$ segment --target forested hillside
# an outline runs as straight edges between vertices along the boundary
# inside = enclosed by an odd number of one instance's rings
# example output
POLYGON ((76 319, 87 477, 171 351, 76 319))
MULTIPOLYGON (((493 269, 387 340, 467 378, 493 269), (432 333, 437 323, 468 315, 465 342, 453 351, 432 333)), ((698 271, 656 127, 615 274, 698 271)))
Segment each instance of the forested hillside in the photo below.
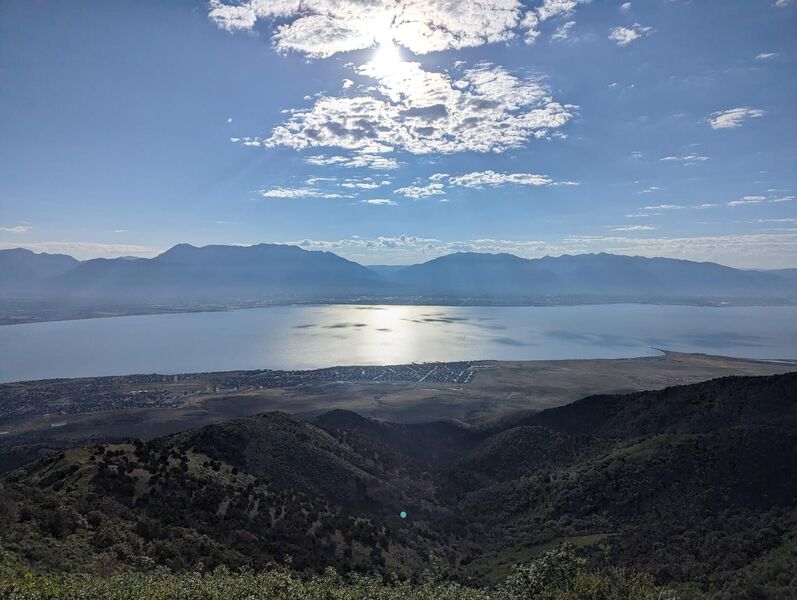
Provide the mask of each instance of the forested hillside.
POLYGON ((136 441, 65 450, 6 476, 0 484, 0 542, 6 562, 41 572, 147 572, 158 564, 178 573, 225 567, 263 570, 288 561, 296 572, 366 572, 411 579, 428 567, 431 554, 449 579, 489 588, 511 576, 513 564, 525 563, 564 542, 572 544, 594 572, 607 574, 610 565, 653 576, 654 583, 719 597, 785 598, 795 583, 797 510, 797 374, 767 377, 729 377, 700 384, 620 396, 595 396, 494 428, 476 429, 445 421, 416 425, 378 422, 338 410, 307 423, 278 412, 222 423, 147 442, 136 441))

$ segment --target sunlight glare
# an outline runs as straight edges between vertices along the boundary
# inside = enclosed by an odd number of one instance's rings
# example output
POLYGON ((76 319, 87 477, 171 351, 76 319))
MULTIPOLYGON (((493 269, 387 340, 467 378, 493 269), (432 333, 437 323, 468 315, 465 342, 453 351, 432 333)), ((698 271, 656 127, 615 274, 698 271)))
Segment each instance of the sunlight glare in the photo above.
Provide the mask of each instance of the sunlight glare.
POLYGON ((375 53, 371 62, 378 70, 384 73, 388 73, 401 65, 402 61, 401 53, 398 48, 390 37, 385 37, 380 43, 375 53))

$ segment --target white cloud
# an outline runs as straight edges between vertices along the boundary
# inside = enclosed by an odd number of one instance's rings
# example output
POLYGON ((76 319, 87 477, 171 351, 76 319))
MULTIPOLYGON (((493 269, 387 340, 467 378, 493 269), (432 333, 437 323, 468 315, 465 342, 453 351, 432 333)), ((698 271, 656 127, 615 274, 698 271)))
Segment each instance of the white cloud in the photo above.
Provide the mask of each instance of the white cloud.
POLYGON ((632 3, 630 2, 623 2, 625 3, 621 4, 620 9, 625 12, 628 12, 632 7, 632 3))
POLYGON ((775 2, 775 6, 780 7, 785 7, 791 4, 792 0, 776 0, 775 2))
POLYGON ((784 196, 776 198, 773 198, 769 201, 777 203, 792 201, 796 198, 792 195, 787 195, 789 196, 784 196))
POLYGON ((0 232, 12 233, 17 234, 21 234, 26 233, 32 230, 33 228, 32 226, 20 224, 22 225, 18 225, 9 227, 0 227, 0 232))
POLYGON ((551 41, 563 41, 568 39, 571 37, 572 31, 576 23, 575 21, 568 21, 558 27, 551 37, 551 41))
POLYGON ((678 162, 682 162, 686 164, 692 164, 709 160, 709 157, 696 155, 686 155, 684 156, 667 156, 660 159, 662 161, 678 162))
POLYGON ((333 147, 373 155, 401 149, 414 154, 462 152, 499 152, 522 146, 531 139, 549 137, 572 118, 575 107, 555 102, 544 84, 537 78, 521 79, 494 65, 480 64, 464 71, 462 78, 453 81, 448 74, 424 71, 418 63, 397 63, 387 69, 373 62, 360 67, 359 74, 378 80, 378 96, 341 97, 323 96, 309 109, 294 110, 290 119, 275 128, 265 143, 267 147, 284 146, 300 149, 320 147, 333 147))
POLYGON ((440 183, 434 182, 424 186, 409 186, 400 188, 395 190, 395 193, 403 195, 410 198, 417 199, 441 195, 445 195, 444 185, 440 183))
MULTIPOLYGON (((524 36, 526 44, 533 44, 541 33, 539 27, 545 21, 552 18, 572 15, 579 4, 586 4, 592 0, 545 0, 538 8, 527 11, 520 23, 520 28, 526 32, 524 36)), ((566 39, 561 37, 556 37, 558 33, 564 33, 566 38, 569 29, 573 26, 574 22, 559 27, 552 39, 566 39)))
POLYGON ((638 231, 655 230, 656 228, 652 226, 648 225, 633 225, 629 226, 625 226, 617 227, 612 230, 616 231, 638 231))
POLYGON ((592 0, 544 0, 542 4, 537 10, 538 18, 542 21, 555 17, 571 15, 579 4, 586 4, 592 0))
POLYGON ((638 194, 651 193, 661 190, 661 187, 657 186, 650 186, 638 192, 638 194))
POLYGON ((562 244, 569 247, 571 252, 587 252, 602 251, 623 254, 639 255, 651 257, 660 256, 693 260, 713 261, 744 268, 776 268, 793 266, 797 260, 797 234, 774 234, 768 233, 691 237, 650 237, 642 238, 614 236, 574 236, 563 239, 562 244))
POLYGON ((118 244, 111 244, 87 242, 46 241, 20 244, 0 242, 0 249, 23 247, 32 251, 61 254, 67 254, 81 260, 101 257, 106 258, 112 258, 126 256, 151 257, 161 253, 163 249, 149 246, 118 244))
POLYGON ((345 78, 342 83, 342 87, 343 89, 347 89, 351 87, 354 83, 351 79, 345 78))
POLYGON ((283 187, 275 187, 269 189, 259 190, 260 195, 266 198, 284 198, 288 199, 309 198, 337 199, 351 197, 335 193, 322 191, 316 188, 308 187, 289 188, 283 187))
POLYGON ((758 60, 767 60, 778 56, 778 53, 771 52, 769 53, 760 53, 754 57, 758 60))
POLYGON ((280 53, 297 52, 313 57, 328 57, 338 53, 369 48, 389 39, 417 54, 478 46, 512 39, 520 20, 521 6, 518 0, 349 0, 248 0, 235 4, 211 0, 209 16, 221 28, 231 31, 252 29, 259 19, 277 22, 272 38, 275 49, 280 53))
POLYGON ((490 252, 506 252, 529 258, 551 255, 572 254, 602 251, 628 255, 654 256, 713 261, 745 268, 773 268, 793 266, 797 261, 797 233, 759 233, 753 234, 695 237, 635 237, 624 235, 571 236, 556 240, 527 240, 485 239, 450 241, 406 235, 393 237, 364 238, 360 237, 329 241, 325 240, 303 240, 295 243, 305 248, 329 250, 366 264, 416 262, 457 251, 490 252))
POLYGON ((619 46, 623 47, 628 45, 634 41, 647 34, 652 30, 652 28, 643 26, 638 23, 634 23, 631 27, 618 26, 610 30, 609 39, 613 41, 619 46))
POLYGON ((345 179, 340 185, 345 188, 354 189, 376 189, 389 183, 388 181, 376 181, 369 177, 364 178, 345 179))
POLYGON ((762 202, 767 199, 765 196, 750 195, 740 198, 742 199, 727 202, 727 206, 733 207, 751 204, 757 204, 762 202))
POLYGON ((668 204, 659 204, 661 205, 649 206, 643 207, 643 210, 678 210, 686 208, 682 205, 668 204))
POLYGON ((709 123, 713 129, 737 128, 747 119, 762 117, 766 112, 762 110, 745 107, 741 107, 712 113, 709 123))
POLYGON ((718 206, 716 203, 705 203, 697 205, 693 205, 689 208, 698 209, 700 210, 714 208, 718 206))
POLYGON ((392 41, 416 54, 474 47, 513 39, 520 30, 529 44, 539 36, 539 25, 548 19, 572 14, 576 7, 591 0, 544 0, 537 8, 526 11, 518 0, 247 0, 234 3, 211 0, 209 16, 220 28, 230 31, 252 29, 259 19, 276 23, 272 35, 273 46, 280 53, 298 52, 311 57, 322 58, 345 52, 375 47, 386 40, 392 41))
POLYGON ((380 198, 375 198, 373 199, 369 199, 363 200, 360 202, 372 205, 389 206, 395 206, 397 203, 392 200, 388 199, 380 198))
MULTIPOLYGON (((494 187, 507 184, 516 185, 545 186, 548 185, 556 185, 555 181, 546 176, 529 173, 501 173, 490 170, 475 172, 449 178, 449 183, 453 185, 472 188, 494 187)), ((570 185, 573 182, 565 182, 570 185)))
POLYGON ((308 164, 320 166, 328 166, 335 165, 350 168, 368 168, 376 170, 391 170, 399 168, 399 164, 395 159, 379 155, 367 154, 359 154, 352 156, 345 156, 335 155, 331 156, 319 155, 310 156, 305 159, 308 164))

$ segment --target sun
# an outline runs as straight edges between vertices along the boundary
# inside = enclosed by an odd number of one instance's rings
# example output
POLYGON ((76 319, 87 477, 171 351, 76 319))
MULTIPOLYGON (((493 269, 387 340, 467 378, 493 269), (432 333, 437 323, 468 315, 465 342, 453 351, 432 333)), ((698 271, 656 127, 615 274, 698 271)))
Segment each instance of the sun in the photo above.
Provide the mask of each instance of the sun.
POLYGON ((380 43, 371 61, 374 66, 381 72, 390 72, 402 64, 401 52, 390 37, 384 37, 380 43))

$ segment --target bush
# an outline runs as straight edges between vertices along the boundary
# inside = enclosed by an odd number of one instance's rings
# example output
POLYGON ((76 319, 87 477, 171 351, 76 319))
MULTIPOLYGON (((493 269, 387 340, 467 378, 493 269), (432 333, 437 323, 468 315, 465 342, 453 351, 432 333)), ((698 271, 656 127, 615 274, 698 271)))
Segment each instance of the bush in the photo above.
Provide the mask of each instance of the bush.
POLYGON ((175 574, 163 569, 146 572, 126 572, 104 577, 86 574, 34 574, 6 560, 0 570, 0 598, 11 600, 79 600, 87 599, 120 600, 361 600, 641 600, 673 597, 661 595, 645 576, 628 577, 619 569, 606 574, 587 571, 571 546, 564 546, 547 553, 539 559, 527 565, 516 567, 505 583, 495 590, 474 588, 441 579, 438 569, 420 577, 417 583, 386 581, 376 576, 354 574, 345 578, 329 567, 322 575, 304 577, 283 566, 274 566, 260 573, 245 569, 235 572, 223 567, 208 573, 194 572, 175 574))

